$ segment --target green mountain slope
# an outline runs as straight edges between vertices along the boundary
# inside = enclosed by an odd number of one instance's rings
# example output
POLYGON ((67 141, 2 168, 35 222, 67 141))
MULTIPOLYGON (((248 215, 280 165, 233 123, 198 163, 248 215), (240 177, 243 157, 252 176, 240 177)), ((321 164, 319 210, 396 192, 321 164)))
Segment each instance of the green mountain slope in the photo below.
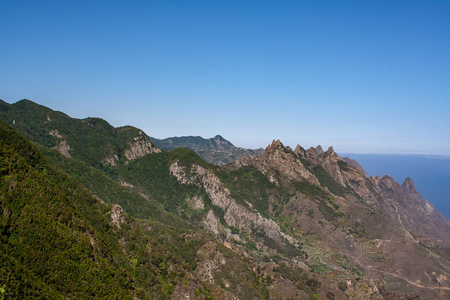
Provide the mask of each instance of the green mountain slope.
POLYGON ((121 258, 120 252, 108 247, 99 231, 106 232, 108 224, 103 215, 107 211, 90 194, 85 188, 56 168, 32 146, 2 121, 0 124, 1 172, 1 272, 0 278, 8 296, 12 298, 89 298, 95 295, 102 297, 109 295, 113 298, 131 298, 133 287, 131 279, 119 262, 121 258))
MULTIPOLYGON (((87 218, 98 218, 97 212, 106 219, 94 227, 105 242, 130 281, 132 293, 144 299, 158 297, 204 297, 252 299, 258 298, 285 299, 354 299, 433 298, 450 296, 450 263, 447 258, 450 247, 450 222, 420 196, 410 178, 401 186, 390 177, 378 178, 368 177, 359 169, 338 156, 331 147, 325 152, 319 147, 306 150, 299 146, 294 151, 276 140, 258 156, 246 156, 225 167, 207 163, 195 152, 184 148, 162 151, 152 145, 144 132, 132 127, 114 128, 104 121, 98 121, 99 126, 61 115, 61 124, 56 122, 55 112, 28 101, 0 105, 0 116, 37 143, 47 158, 84 185, 94 196, 95 209, 82 206, 76 210, 87 218), (73 124, 73 131, 63 127, 66 121, 73 124), (17 121, 22 113, 31 117, 17 121), (83 142, 97 149, 78 145, 83 142)), ((222 151, 230 145, 224 142, 222 151)))
POLYGON ((137 154, 132 152, 130 148, 136 144, 140 147, 140 151, 149 153, 154 151, 158 152, 160 150, 153 146, 145 135, 141 135, 141 130, 130 126, 115 128, 102 119, 96 118, 87 118, 82 120, 71 118, 63 113, 52 110, 28 100, 22 100, 13 104, 9 104, 0 100, 0 117, 6 122, 11 125, 28 139, 47 148, 53 148, 57 149, 66 156, 75 158, 98 167, 111 165, 120 160, 132 160, 137 154))
MULTIPOLYGON (((0 131, 1 216, 0 223, 1 253, 0 284, 7 298, 26 298, 61 299, 65 298, 88 299, 106 298, 111 299, 131 299, 135 297, 142 299, 167 298, 176 293, 205 299, 228 297, 230 293, 218 286, 202 281, 196 270, 198 265, 208 263, 212 254, 222 257, 238 268, 217 268, 216 280, 226 277, 230 290, 240 285, 241 289, 232 293, 247 298, 267 298, 267 292, 246 263, 232 252, 201 232, 196 233, 193 226, 153 204, 150 208, 156 209, 144 220, 133 219, 123 212, 120 206, 106 204, 77 181, 52 164, 32 145, 1 120, 0 131), (154 220, 160 220, 171 225, 166 225, 154 220)), ((73 173, 80 172, 88 180, 98 176, 107 181, 102 173, 79 162, 60 163, 72 167, 73 173)), ((122 187, 117 183, 109 182, 108 192, 99 195, 111 200, 124 195, 136 199, 134 192, 124 190, 118 195, 112 196, 122 187)), ((58 156, 62 160, 72 160, 52 152, 49 157, 58 156)))

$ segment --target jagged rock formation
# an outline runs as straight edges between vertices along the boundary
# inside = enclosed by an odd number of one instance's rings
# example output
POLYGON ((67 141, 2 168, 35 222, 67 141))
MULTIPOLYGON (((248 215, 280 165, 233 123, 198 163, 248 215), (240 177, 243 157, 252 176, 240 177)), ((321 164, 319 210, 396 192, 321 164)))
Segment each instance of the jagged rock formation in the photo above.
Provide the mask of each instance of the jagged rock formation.
MULTIPOLYGON (((272 144, 268 146, 264 152, 257 157, 254 158, 247 156, 243 158, 235 163, 236 166, 246 166, 253 165, 260 171, 265 174, 274 170, 278 171, 278 172, 288 176, 291 180, 306 180, 315 185, 320 185, 316 177, 303 165, 301 161, 296 159, 292 154, 292 151, 287 150, 279 140, 274 140, 272 144)), ((272 181, 275 181, 274 176, 276 174, 270 174, 272 181)))
MULTIPOLYGON (((421 244, 430 238, 450 244, 450 222, 421 197, 414 187, 413 181, 408 177, 401 186, 390 177, 367 177, 362 168, 354 167, 338 156, 331 147, 323 153, 320 147, 305 150, 299 146, 292 153, 278 141, 274 141, 259 158, 244 158, 234 164, 238 168, 249 165, 261 166, 260 160, 264 158, 266 165, 261 171, 274 169, 291 179, 295 178, 289 170, 304 170, 306 164, 311 173, 303 177, 311 182, 311 175, 318 179, 321 187, 334 196, 334 201, 341 212, 354 222, 351 231, 356 232, 362 229, 362 234, 376 243, 374 247, 356 240, 332 220, 331 224, 322 219, 322 226, 317 226, 306 218, 300 218, 298 225, 305 230, 312 231, 330 246, 358 258, 356 262, 367 277, 378 280, 383 273, 408 282, 415 282, 414 286, 418 288, 425 287, 422 283, 427 282, 429 273, 422 271, 428 268, 436 268, 433 274, 447 278, 449 269, 440 267, 438 261, 425 263, 422 255, 431 248, 424 248, 421 244), (397 265, 389 272, 385 265, 366 257, 363 253, 376 251, 383 255, 390 261, 396 261, 397 265), (411 257, 420 262, 413 266, 408 263, 411 257), (281 159, 272 159, 278 156, 284 157, 281 159), (405 251, 399 251, 400 247, 404 247, 405 251), (301 167, 297 161, 302 161, 301 167), (320 232, 328 231, 325 235, 320 232), (329 231, 334 227, 333 232, 329 231)), ((299 199, 292 198, 285 208, 287 214, 307 208, 308 199, 299 199)), ((448 281, 441 290, 442 295, 448 297, 448 281)), ((312 215, 322 213, 312 207, 309 211, 312 215)), ((439 290, 439 286, 427 289, 431 296, 433 290, 439 290)))
MULTIPOLYGON (((341 157, 330 147, 324 152, 321 146, 305 149, 298 145, 294 151, 276 139, 259 156, 244 156, 233 163, 222 166, 208 164, 192 151, 180 148, 164 152, 153 146, 145 133, 130 126, 115 128, 99 118, 77 120, 27 101, 22 101, 12 105, 0 102, 0 116, 31 140, 41 145, 48 157, 85 185, 74 193, 72 189, 67 195, 84 194, 89 188, 96 196, 87 196, 93 209, 82 209, 76 213, 90 219, 94 215, 101 219, 93 228, 81 227, 80 233, 85 242, 84 246, 97 249, 103 245, 99 232, 105 234, 104 239, 120 258, 117 262, 135 285, 126 293, 143 299, 163 297, 175 299, 215 297, 219 299, 407 299, 421 298, 428 299, 450 298, 450 222, 421 197, 410 177, 401 186, 392 177, 369 177, 357 162, 341 157), (54 150, 63 140, 70 146, 70 157, 54 150)), ((219 136, 209 142, 219 151, 225 151, 232 146, 219 136)), ((13 232, 5 227, 9 235, 4 240, 10 246, 16 242, 13 232)), ((8 185, 14 186, 23 181, 11 181, 8 185)), ((75 197, 81 207, 84 200, 75 197)), ((11 218, 4 209, 3 217, 11 218)), ((4 180, 15 179, 5 175, 4 180)), ((2 168, 4 173, 12 168, 2 168)))

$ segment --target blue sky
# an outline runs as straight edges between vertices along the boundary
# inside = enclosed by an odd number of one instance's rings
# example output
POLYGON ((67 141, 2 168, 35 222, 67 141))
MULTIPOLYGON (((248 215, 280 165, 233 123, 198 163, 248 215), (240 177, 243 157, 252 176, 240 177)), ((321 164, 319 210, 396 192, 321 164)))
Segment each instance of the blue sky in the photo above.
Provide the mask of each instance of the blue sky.
POLYGON ((114 126, 131 125, 144 129, 149 135, 159 138, 186 135, 214 136, 220 134, 238 146, 251 148, 264 147, 276 138, 291 146, 333 146, 337 152, 450 154, 450 1, 122 1, 40 1, 0 0, 0 98, 10 103, 26 98, 78 118, 93 116, 104 118, 114 126))

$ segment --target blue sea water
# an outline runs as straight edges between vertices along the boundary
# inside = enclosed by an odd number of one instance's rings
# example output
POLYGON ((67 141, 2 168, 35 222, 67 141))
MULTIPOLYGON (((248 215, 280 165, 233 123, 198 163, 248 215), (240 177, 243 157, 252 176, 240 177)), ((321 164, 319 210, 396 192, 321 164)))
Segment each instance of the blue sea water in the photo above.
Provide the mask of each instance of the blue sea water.
POLYGON ((415 184, 416 189, 424 198, 432 203, 435 208, 445 216, 450 219, 450 157, 419 155, 390 155, 368 154, 340 154, 341 157, 346 156, 358 161, 368 174, 374 176, 379 175, 382 177, 387 174, 392 177, 401 185, 407 176, 412 178, 415 184))

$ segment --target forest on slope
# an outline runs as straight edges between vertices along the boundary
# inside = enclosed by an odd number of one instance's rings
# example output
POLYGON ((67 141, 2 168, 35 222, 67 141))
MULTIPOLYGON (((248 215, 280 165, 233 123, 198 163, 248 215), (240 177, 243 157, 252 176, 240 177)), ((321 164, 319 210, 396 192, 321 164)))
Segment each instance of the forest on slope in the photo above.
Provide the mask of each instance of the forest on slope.
POLYGON ((382 299, 419 297, 428 298, 449 297, 450 223, 419 195, 410 179, 400 185, 389 177, 367 177, 362 170, 349 164, 330 148, 325 152, 317 148, 304 149, 299 146, 293 150, 276 140, 257 157, 248 156, 225 166, 210 165, 191 150, 181 148, 163 152, 153 145, 145 133, 131 126, 115 128, 103 120, 92 118, 78 120, 25 99, 14 104, 0 103, 0 117, 13 127, 2 123, 2 229, 2 273, 0 283, 10 295, 37 297, 42 288, 50 299, 59 297, 94 298, 113 287, 116 294, 104 294, 110 298, 201 298, 232 299, 277 298, 382 299), (63 273, 82 274, 73 281, 63 273), (23 277, 14 277, 18 270, 28 270, 23 277), (56 258, 44 252, 49 246, 56 258), (57 265, 64 266, 63 271, 54 271, 57 265), (27 142, 15 129, 35 144, 27 142), (99 285, 106 288, 97 292, 99 285))

